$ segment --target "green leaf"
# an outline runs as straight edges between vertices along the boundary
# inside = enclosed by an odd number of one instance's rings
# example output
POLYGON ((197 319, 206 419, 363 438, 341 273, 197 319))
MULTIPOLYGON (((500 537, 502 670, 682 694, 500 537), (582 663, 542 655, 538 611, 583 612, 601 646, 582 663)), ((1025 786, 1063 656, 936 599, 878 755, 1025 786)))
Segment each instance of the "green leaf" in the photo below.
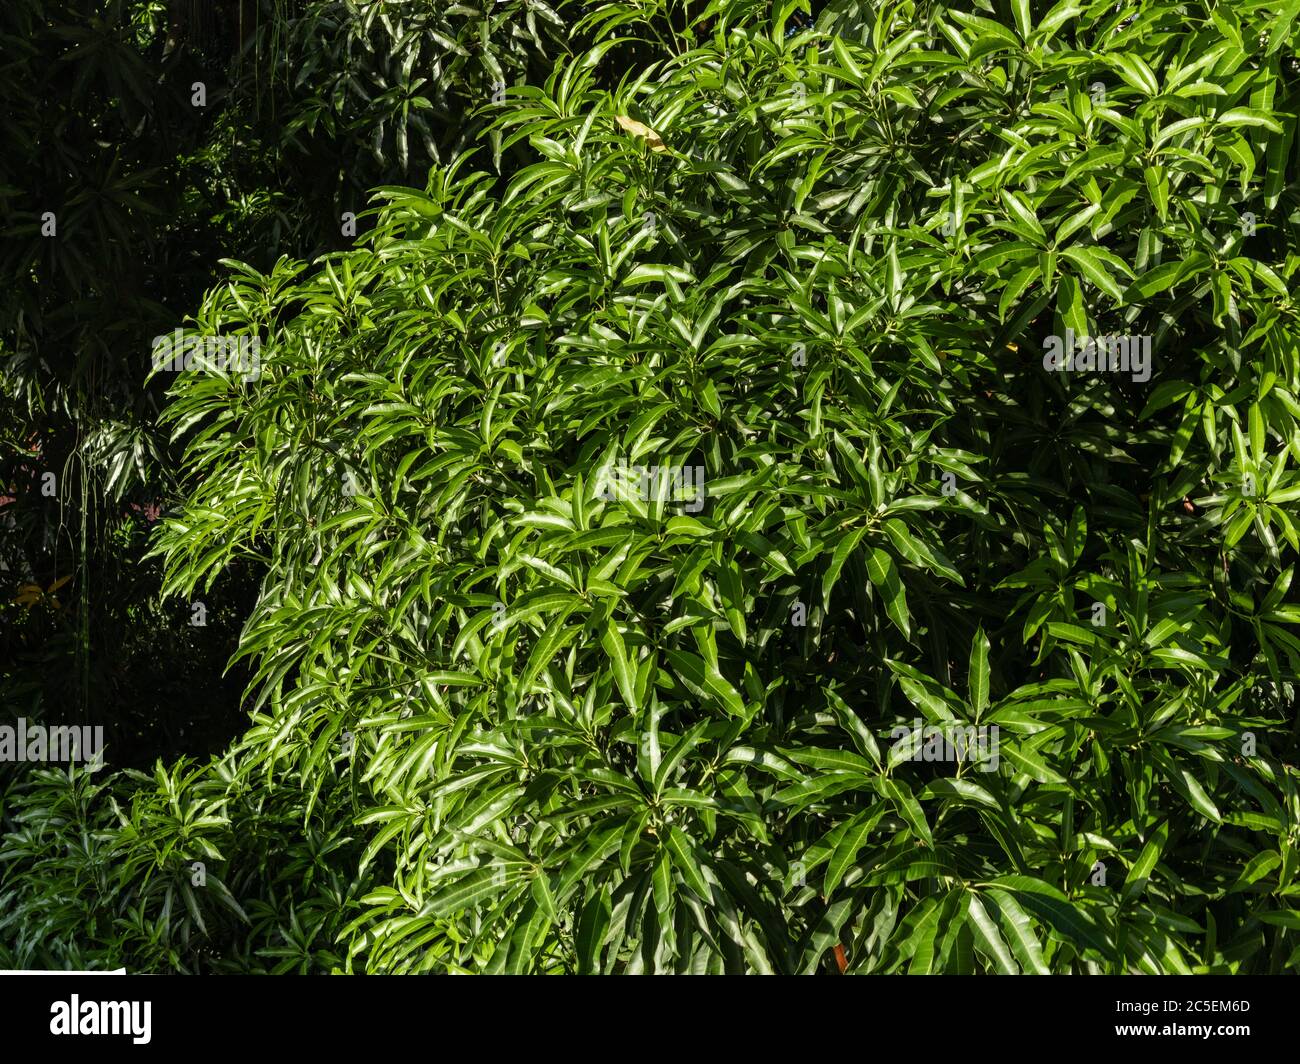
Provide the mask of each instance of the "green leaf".
POLYGON ((998 878, 985 885, 1006 890, 1030 912, 1079 947, 1093 950, 1104 959, 1109 957, 1111 948, 1108 938, 1090 917, 1069 901, 1063 893, 1041 880, 1021 875, 1006 875, 998 878))
POLYGON ((905 592, 894 562, 887 552, 880 548, 873 548, 867 562, 867 569, 870 580, 879 590, 886 606, 887 613, 892 622, 903 632, 904 636, 910 638, 910 616, 908 611, 905 592))
POLYGON ((618 630, 615 620, 611 617, 605 624, 600 643, 610 658, 619 692, 626 705, 634 712, 640 710, 636 692, 635 675, 627 655, 624 641, 618 630))
POLYGON ((822 579, 822 587, 823 609, 829 610, 831 592, 838 580, 844 565, 867 531, 865 526, 858 526, 842 536, 836 544, 830 563, 822 579))
POLYGON ((696 857, 696 848, 691 840, 681 828, 674 825, 670 828, 667 844, 673 860, 682 874, 687 885, 705 902, 712 902, 712 891, 704 877, 696 857))
POLYGON ((1246 107, 1237 107, 1216 116, 1216 120, 1221 125, 1230 126, 1246 126, 1261 127, 1280 135, 1283 131, 1283 127, 1271 113, 1262 110, 1246 107))
POLYGON ((1148 879, 1158 860, 1168 838, 1168 822, 1163 822, 1151 834, 1131 867, 1125 882, 1123 896, 1126 901, 1131 900, 1146 891, 1148 879))
POLYGON ((607 893, 599 889, 584 905, 578 921, 575 942, 578 965, 578 974, 595 974, 600 971, 599 954, 609 930, 611 919, 611 909, 607 893))
POLYGON ((976 948, 993 962, 999 973, 1011 975, 1021 974, 1011 954, 996 925, 989 916, 977 894, 971 892, 968 897, 968 914, 975 937, 976 948))
POLYGON ((1074 246, 1062 250, 1062 256, 1075 263, 1089 280, 1118 303, 1123 303, 1123 290, 1107 268, 1106 257, 1097 249, 1074 246))
POLYGON ((1016 771, 1024 773, 1041 783, 1054 784, 1065 784, 1065 778, 1048 766, 1036 753, 1026 746, 1012 742, 1000 742, 999 747, 1000 752, 1016 771))
POLYGON ((1064 273, 1059 276, 1057 292, 1057 311, 1065 328, 1072 329, 1077 336, 1089 336, 1088 320, 1084 307, 1081 288, 1078 280, 1068 273, 1064 273))
POLYGON ((1045 975, 1051 974, 1029 916, 1010 893, 1001 890, 991 889, 988 894, 998 908, 1001 925, 1012 950, 1022 969, 1026 974, 1045 975))
POLYGON ((704 697, 711 697, 729 714, 742 717, 745 713, 745 703, 737 690, 721 673, 718 669, 706 664, 700 657, 685 651, 665 650, 665 654, 677 675, 690 689, 704 697))
POLYGON ((981 626, 977 630, 972 641, 968 673, 970 702, 974 712, 974 718, 977 722, 989 703, 989 664, 988 660, 989 642, 981 626))
POLYGON ((932 834, 921 807, 906 784, 901 781, 886 778, 879 782, 883 793, 893 801, 903 819, 911 829, 914 835, 932 849, 934 845, 932 834))
POLYGON ((1150 66, 1139 55, 1122 53, 1107 55, 1107 60, 1127 83, 1146 96, 1153 97, 1159 94, 1159 84, 1150 66))
POLYGON ((856 858, 858 853, 865 844, 871 830, 880 819, 880 810, 873 812, 865 811, 856 815, 841 838, 827 865, 822 894, 827 898, 831 898, 856 858))

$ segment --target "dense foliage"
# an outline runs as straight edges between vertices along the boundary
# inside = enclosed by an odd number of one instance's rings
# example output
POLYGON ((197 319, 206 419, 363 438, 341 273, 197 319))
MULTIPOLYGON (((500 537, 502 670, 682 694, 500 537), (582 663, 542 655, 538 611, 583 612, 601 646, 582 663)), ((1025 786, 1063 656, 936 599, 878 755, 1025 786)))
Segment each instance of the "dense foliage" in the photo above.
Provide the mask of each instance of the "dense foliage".
MULTIPOLYGON (((1299 964, 1295 593, 1300 407, 1296 4, 832 4, 823 9, 719 0, 706 4, 560 5, 552 66, 480 101, 461 136, 429 137, 426 185, 380 184, 356 246, 313 258, 231 261, 194 310, 194 333, 260 340, 258 379, 202 366, 176 377, 163 417, 179 454, 183 497, 154 538, 168 600, 184 608, 237 567, 263 574, 236 653, 248 673, 248 726, 221 756, 139 773, 36 772, 10 796, 0 896, 0 962, 204 971, 881 972, 1281 972, 1299 964), (1043 353, 1062 337, 1143 337, 1126 372, 1049 372, 1043 353), (993 733, 996 758, 939 760, 916 723, 993 733)), ((453 56, 468 41, 418 23, 424 45, 453 56)), ((412 129, 375 134, 408 168, 412 129)), ((337 40, 370 39, 363 20, 337 40)))

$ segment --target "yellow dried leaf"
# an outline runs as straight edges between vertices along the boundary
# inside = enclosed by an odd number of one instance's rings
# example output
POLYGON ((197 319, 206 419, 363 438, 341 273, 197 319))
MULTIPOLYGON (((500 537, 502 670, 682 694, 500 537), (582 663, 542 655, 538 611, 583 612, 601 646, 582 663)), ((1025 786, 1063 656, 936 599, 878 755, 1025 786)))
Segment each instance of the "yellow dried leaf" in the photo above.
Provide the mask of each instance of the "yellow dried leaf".
POLYGON ((662 139, 657 132, 650 127, 636 120, 624 115, 615 115, 615 119, 624 130, 645 139, 651 149, 658 152, 663 152, 668 150, 662 139))

